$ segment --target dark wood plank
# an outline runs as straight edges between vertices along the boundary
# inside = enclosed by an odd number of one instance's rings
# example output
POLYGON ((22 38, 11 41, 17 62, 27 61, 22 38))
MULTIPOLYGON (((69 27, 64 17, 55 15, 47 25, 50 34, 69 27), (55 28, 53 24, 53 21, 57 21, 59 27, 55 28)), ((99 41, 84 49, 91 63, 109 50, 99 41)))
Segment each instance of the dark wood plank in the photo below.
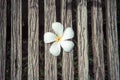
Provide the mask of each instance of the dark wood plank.
MULTIPOLYGON (((45 80, 57 80, 57 57, 54 56, 50 54, 49 50, 50 46, 50 44, 45 44, 45 80)), ((44 7, 45 17, 44 18, 45 20, 44 25, 45 23, 45 28, 44 32, 46 32, 50 31, 51 33, 52 29, 51 31, 52 27, 52 23, 56 21, 56 9, 55 0, 44 0, 44 7)))
MULTIPOLYGON (((62 62, 63 63, 62 68, 62 80, 74 80, 74 71, 73 56, 73 51, 69 53, 67 53, 63 51, 62 62)), ((72 0, 62 0, 61 5, 61 21, 64 26, 64 29, 68 27, 72 27, 72 0)))
POLYGON ((40 0, 28 0, 28 80, 39 80, 39 53, 40 55, 39 50, 39 3, 38 1, 40 0))
POLYGON ((21 1, 23 0, 11 0, 11 80, 21 80, 22 78, 21 74, 22 76, 22 2, 21 1))
POLYGON ((103 46, 103 24, 102 11, 102 7, 101 0, 95 0, 97 1, 93 0, 92 0, 93 6, 92 4, 91 15, 91 26, 92 30, 91 28, 92 32, 92 47, 93 53, 94 57, 93 55, 94 63, 94 76, 95 80, 105 80, 105 74, 104 65, 104 61, 103 46))
POLYGON ((78 45, 77 43, 78 49, 78 72, 79 80, 89 80, 88 70, 89 72, 88 68, 89 70, 88 65, 89 67, 88 58, 88 39, 87 35, 88 37, 87 32, 87 0, 77 0, 77 37, 78 45))
POLYGON ((106 25, 107 39, 107 48, 108 58, 108 62, 109 76, 109 80, 120 80, 119 77, 119 62, 118 47, 118 42, 117 27, 117 18, 116 13, 117 11, 116 6, 117 8, 116 4, 116 0, 106 0, 106 5, 105 3, 106 7, 106 25))
POLYGON ((7 20, 6 16, 7 12, 6 14, 6 7, 7 5, 6 0, 0 0, 0 80, 5 80, 5 68, 6 54, 6 27, 7 21, 6 18, 7 20))

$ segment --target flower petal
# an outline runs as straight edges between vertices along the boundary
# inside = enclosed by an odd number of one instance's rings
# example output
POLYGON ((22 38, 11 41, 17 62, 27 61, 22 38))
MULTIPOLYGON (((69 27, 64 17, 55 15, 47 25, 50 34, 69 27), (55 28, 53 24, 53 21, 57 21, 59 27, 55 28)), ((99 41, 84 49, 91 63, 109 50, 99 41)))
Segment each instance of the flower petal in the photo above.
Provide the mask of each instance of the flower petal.
POLYGON ((48 32, 44 34, 44 41, 45 43, 49 43, 55 41, 56 37, 56 35, 50 32, 48 32))
POLYGON ((65 32, 64 32, 62 40, 63 38, 63 40, 72 39, 74 36, 74 32, 72 28, 71 27, 67 27, 69 28, 66 28, 65 32))
POLYGON ((62 40, 61 45, 64 50, 64 51, 69 52, 73 49, 74 45, 75 44, 71 41, 63 41, 62 40))
POLYGON ((62 24, 58 22, 54 22, 53 24, 52 22, 52 28, 54 31, 58 36, 62 36, 63 34, 63 25, 62 24))
POLYGON ((50 49, 50 53, 55 56, 58 56, 60 54, 61 48, 59 43, 55 42, 51 45, 50 49))

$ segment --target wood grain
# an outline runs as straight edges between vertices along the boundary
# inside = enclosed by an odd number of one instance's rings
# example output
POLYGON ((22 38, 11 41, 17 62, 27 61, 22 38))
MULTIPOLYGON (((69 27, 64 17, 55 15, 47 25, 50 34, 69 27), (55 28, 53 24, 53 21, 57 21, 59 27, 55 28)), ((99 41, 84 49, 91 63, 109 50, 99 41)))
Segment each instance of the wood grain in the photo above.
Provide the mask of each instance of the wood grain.
POLYGON ((119 77, 119 62, 118 47, 118 42, 117 27, 117 14, 116 13, 117 11, 116 6, 117 8, 116 4, 116 0, 106 0, 106 26, 107 40, 107 48, 108 58, 108 62, 109 76, 109 80, 120 80, 119 77))
POLYGON ((7 17, 6 16, 7 12, 6 14, 6 9, 7 5, 6 0, 0 0, 0 80, 5 80, 5 66, 6 62, 5 64, 6 58, 6 29, 7 19, 6 21, 7 17))
POLYGON ((39 50, 39 4, 38 0, 28 0, 28 80, 39 80, 39 53, 40 55, 39 50))
POLYGON ((92 35, 92 47, 94 58, 93 56, 94 62, 94 76, 95 80, 105 80, 105 74, 104 65, 104 61, 103 46, 103 24, 102 11, 101 0, 95 0, 97 1, 92 0, 93 6, 92 4, 91 15, 91 21, 92 35))
POLYGON ((11 80, 21 80, 22 78, 21 74, 22 76, 22 9, 21 11, 22 6, 22 2, 21 1, 23 0, 11 0, 11 80))
MULTIPOLYGON (((46 80, 57 80, 57 57, 54 56, 50 54, 49 49, 51 44, 45 44, 45 77, 44 75, 45 79, 46 80)), ((44 0, 44 14, 45 12, 44 21, 45 19, 44 26, 45 24, 44 32, 50 32, 48 31, 52 32, 52 23, 56 21, 56 9, 55 0, 44 0)))
POLYGON ((78 71, 79 80, 89 80, 89 79, 88 70, 89 72, 88 67, 89 66, 88 59, 88 39, 87 35, 88 37, 87 32, 87 0, 76 0, 77 2, 77 37, 78 45, 77 43, 78 49, 78 69, 79 73, 78 71))
MULTIPOLYGON (((63 63, 62 68, 62 80, 74 80, 74 72, 73 57, 73 51, 69 53, 67 53, 63 51, 62 62, 63 63)), ((72 27, 72 0, 62 0, 61 5, 61 21, 64 26, 64 29, 68 27, 72 27)))

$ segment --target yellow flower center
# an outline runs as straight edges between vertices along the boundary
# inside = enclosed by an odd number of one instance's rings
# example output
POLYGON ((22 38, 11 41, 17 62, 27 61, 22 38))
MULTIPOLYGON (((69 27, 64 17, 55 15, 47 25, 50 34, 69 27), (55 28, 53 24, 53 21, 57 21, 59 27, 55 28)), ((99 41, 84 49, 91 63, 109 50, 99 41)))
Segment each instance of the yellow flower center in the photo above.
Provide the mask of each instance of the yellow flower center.
POLYGON ((56 39, 57 42, 60 42, 62 38, 63 37, 57 36, 56 39))

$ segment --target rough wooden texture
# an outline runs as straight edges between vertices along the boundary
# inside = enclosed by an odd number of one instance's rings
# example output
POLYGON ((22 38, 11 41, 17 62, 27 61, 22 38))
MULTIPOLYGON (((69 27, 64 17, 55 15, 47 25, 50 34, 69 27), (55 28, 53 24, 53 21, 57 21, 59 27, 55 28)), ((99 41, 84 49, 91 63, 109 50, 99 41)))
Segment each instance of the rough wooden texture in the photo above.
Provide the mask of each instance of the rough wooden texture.
POLYGON ((23 0, 11 0, 11 80, 21 80, 22 70, 22 9, 21 11, 22 6, 22 2, 21 1, 23 0))
POLYGON ((39 4, 38 0, 28 0, 28 80, 39 80, 39 53, 40 55, 39 50, 39 4))
POLYGON ((0 0, 0 80, 5 80, 5 68, 6 54, 6 23, 7 25, 6 18, 6 7, 7 5, 6 0, 0 0))
POLYGON ((92 26, 91 24, 92 32, 92 47, 94 58, 93 56, 94 62, 94 76, 95 80, 105 80, 105 74, 104 65, 104 61, 103 46, 103 22, 102 13, 102 9, 101 0, 95 0, 97 1, 93 0, 92 1, 93 6, 92 4, 91 15, 91 22, 92 26))
POLYGON ((118 47, 118 42, 117 27, 117 22, 116 18, 117 20, 116 12, 117 8, 116 10, 116 0, 106 0, 106 25, 107 39, 107 46, 108 60, 109 66, 108 64, 109 74, 109 80, 120 80, 119 77, 119 62, 118 47))
MULTIPOLYGON (((62 80, 74 80, 74 73, 73 58, 73 51, 69 53, 67 53, 63 51, 62 62, 63 62, 62 69, 62 80)), ((65 27, 63 28, 72 27, 72 0, 62 0, 61 5, 61 21, 65 27)))
POLYGON ((88 44, 87 29, 87 0, 77 0, 77 37, 78 45, 77 43, 78 49, 78 69, 79 73, 78 71, 79 79, 80 80, 89 80, 88 69, 89 64, 88 63, 88 44))
MULTIPOLYGON (((44 75, 45 79, 46 80, 57 80, 57 57, 54 56, 50 54, 49 49, 51 44, 45 44, 45 77, 44 75)), ((55 0, 44 0, 44 10, 45 14, 44 19, 45 17, 45 29, 44 27, 45 32, 51 31, 49 32, 53 31, 51 30, 52 28, 52 23, 56 21, 56 11, 55 0)))

